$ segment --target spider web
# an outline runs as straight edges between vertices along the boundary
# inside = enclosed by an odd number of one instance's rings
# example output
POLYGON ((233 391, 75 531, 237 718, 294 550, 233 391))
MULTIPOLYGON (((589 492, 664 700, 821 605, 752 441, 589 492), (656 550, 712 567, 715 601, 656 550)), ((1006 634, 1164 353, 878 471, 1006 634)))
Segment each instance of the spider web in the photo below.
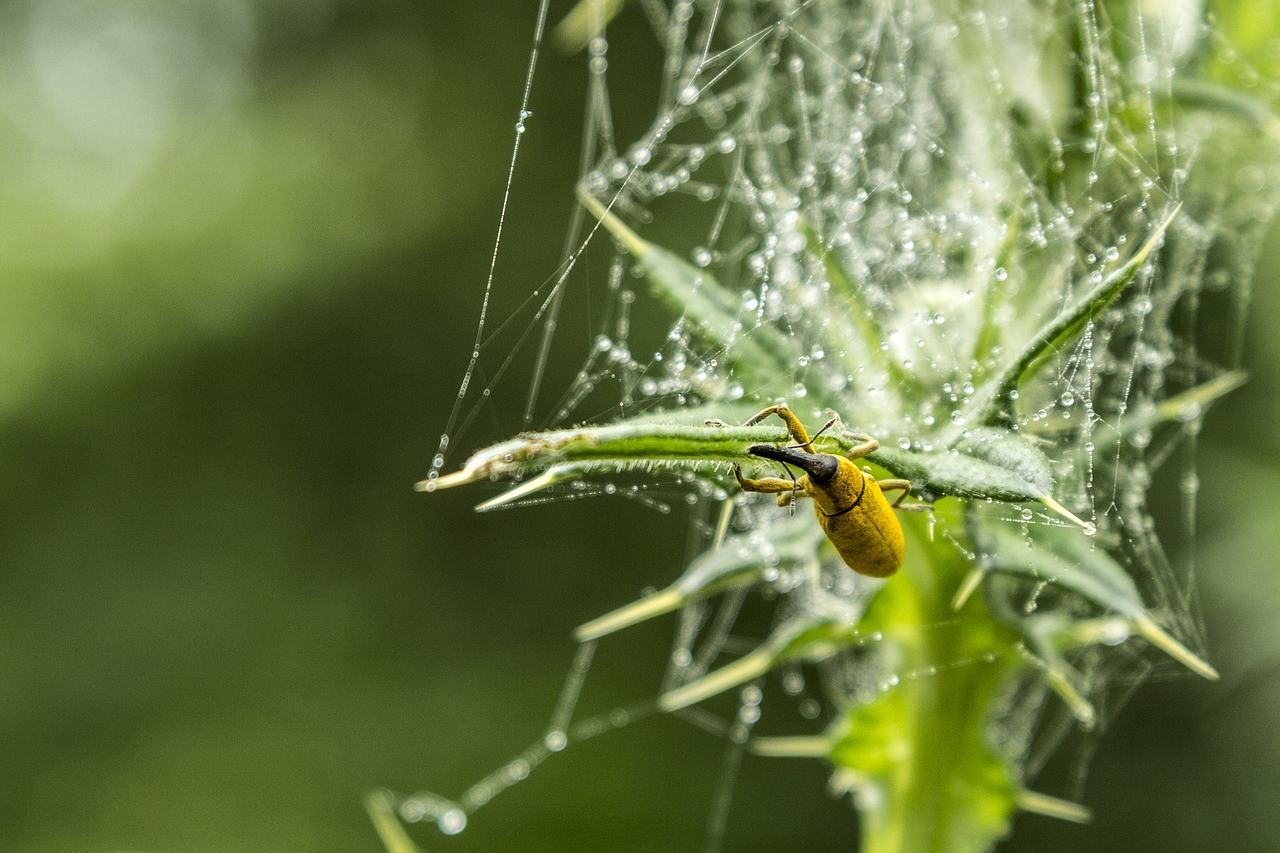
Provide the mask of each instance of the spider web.
MULTIPOLYGON (((1143 277, 1023 389, 1009 428, 1047 447, 1059 463, 1054 495, 1089 521, 1137 579, 1146 602, 1194 646, 1202 635, 1191 557, 1196 515, 1196 443, 1203 408, 1188 404, 1175 431, 1125 430, 1179 392, 1225 376, 1238 364, 1253 244, 1275 207, 1264 193, 1240 195, 1200 174, 1212 170, 1219 123, 1179 112, 1178 72, 1229 48, 1207 29, 1193 4, 889 2, 646 2, 621 12, 645 17, 663 58, 652 79, 658 106, 648 127, 631 141, 619 139, 609 84, 612 46, 603 34, 611 3, 581 3, 588 85, 579 190, 708 272, 739 298, 740 336, 775 327, 800 345, 784 394, 806 423, 822 417, 814 399, 835 400, 851 425, 905 449, 929 450, 942 428, 965 429, 964 405, 1008 353, 975 330, 996 327, 1009 341, 1029 336, 1134 251, 1178 204, 1182 206, 1156 274, 1143 277), (1179 472, 1182 524, 1171 557, 1158 538, 1146 498, 1155 470, 1170 459, 1179 472), (846 269, 884 334, 871 340, 843 306, 813 247, 815 240, 846 269), (1196 334, 1206 304, 1225 321, 1209 342, 1196 334)), ((749 384, 732 366, 732 342, 711 343, 682 315, 655 341, 634 331, 649 302, 628 255, 611 248, 580 209, 568 226, 563 260, 507 322, 522 330, 518 344, 490 358, 485 314, 431 473, 435 476, 512 366, 530 371, 523 426, 601 423, 654 410, 768 402, 778 389, 749 384), (590 283, 604 303, 591 349, 566 389, 545 387, 569 282, 587 252, 608 254, 607 273, 590 283)), ((407 822, 434 820, 447 835, 462 831, 470 815, 558 751, 657 713, 652 699, 583 720, 573 717, 596 646, 582 643, 543 739, 453 800, 423 792, 389 800, 407 822)), ((620 494, 665 512, 678 500, 693 506, 695 551, 737 533, 788 523, 786 511, 728 495, 718 482, 653 474, 642 483, 574 482, 557 498, 620 494)), ((660 693, 702 676, 725 654, 755 647, 739 633, 745 592, 682 610, 660 693)), ((921 671, 881 672, 857 664, 785 668, 778 680, 804 720, 823 721, 831 708, 973 660, 938 660, 921 671)), ((820 611, 856 621, 873 588, 838 564, 775 570, 768 578, 778 624, 820 611)), ((999 736, 1034 775, 1079 727, 1070 714, 1046 710, 1044 683, 1027 679, 1006 695, 999 736)), ((728 749, 707 831, 707 850, 721 846, 744 746, 759 719, 763 682, 739 690, 727 714, 686 708, 684 718, 725 740, 728 749)), ((1154 669, 1149 659, 1105 646, 1072 662, 1105 699, 1101 724, 1154 669)), ((1012 604, 1027 614, 1055 603, 1047 584, 1009 589, 1012 604)), ((542 3, 512 162, 513 174, 547 13, 542 3)), ((990 511, 1019 529, 1058 521, 1011 505, 990 511)), ((1092 741, 1084 737, 1072 766, 1072 797, 1082 796, 1092 741)), ((959 516, 940 513, 938 535, 963 550, 959 516)))

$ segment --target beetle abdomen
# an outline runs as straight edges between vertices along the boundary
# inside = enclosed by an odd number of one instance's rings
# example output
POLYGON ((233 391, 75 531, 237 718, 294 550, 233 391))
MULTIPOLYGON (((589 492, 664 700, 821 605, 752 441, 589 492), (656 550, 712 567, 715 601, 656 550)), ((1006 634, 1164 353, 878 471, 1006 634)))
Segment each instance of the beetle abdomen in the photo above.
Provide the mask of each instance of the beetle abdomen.
POLYGON ((905 541, 901 526, 894 512, 874 479, 866 475, 853 463, 841 458, 840 471, 836 478, 824 488, 809 488, 815 500, 815 510, 821 526, 843 560, 853 570, 872 577, 887 577, 896 572, 904 560, 905 541))

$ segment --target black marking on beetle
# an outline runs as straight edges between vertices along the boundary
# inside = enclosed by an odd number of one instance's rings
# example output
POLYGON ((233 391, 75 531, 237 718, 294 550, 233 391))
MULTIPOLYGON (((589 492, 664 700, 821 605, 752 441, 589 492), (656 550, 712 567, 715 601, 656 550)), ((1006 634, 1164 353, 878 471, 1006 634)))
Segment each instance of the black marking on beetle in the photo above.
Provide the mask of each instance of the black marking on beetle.
POLYGON ((822 514, 828 518, 834 518, 846 514, 859 506, 866 490, 867 480, 866 476, 862 474, 862 487, 855 501, 846 508, 830 514, 823 512, 822 514))

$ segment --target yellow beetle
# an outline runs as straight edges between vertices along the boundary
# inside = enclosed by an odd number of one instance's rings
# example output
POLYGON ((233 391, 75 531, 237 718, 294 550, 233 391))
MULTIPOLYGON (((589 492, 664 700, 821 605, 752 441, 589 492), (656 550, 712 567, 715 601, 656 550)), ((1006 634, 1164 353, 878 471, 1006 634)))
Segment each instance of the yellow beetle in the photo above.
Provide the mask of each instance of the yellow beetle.
POLYGON ((784 421, 795 446, 757 445, 748 449, 752 455, 792 465, 806 472, 798 479, 766 478, 744 478, 739 465, 734 466, 735 477, 743 491, 777 494, 779 506, 784 506, 801 492, 812 498, 819 523, 845 563, 857 573, 880 578, 890 576, 902 566, 905 544, 903 531, 894 510, 910 492, 910 481, 903 479, 877 480, 852 462, 877 450, 880 442, 867 436, 856 436, 863 441, 841 456, 819 453, 815 450, 804 426, 786 404, 765 408, 743 425, 751 426, 775 414, 784 421), (903 491, 891 505, 887 500, 884 491, 903 491))

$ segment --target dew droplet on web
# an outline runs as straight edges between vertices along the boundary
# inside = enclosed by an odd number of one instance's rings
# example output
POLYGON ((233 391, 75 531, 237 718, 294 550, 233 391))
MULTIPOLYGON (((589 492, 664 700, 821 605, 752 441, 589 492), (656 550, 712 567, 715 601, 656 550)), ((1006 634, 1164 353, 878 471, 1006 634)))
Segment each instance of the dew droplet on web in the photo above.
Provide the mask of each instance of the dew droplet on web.
POLYGON ((462 832, 466 828, 467 822, 467 817, 461 810, 455 809, 450 809, 441 814, 437 820, 437 824, 440 831, 446 835, 456 835, 462 832))

